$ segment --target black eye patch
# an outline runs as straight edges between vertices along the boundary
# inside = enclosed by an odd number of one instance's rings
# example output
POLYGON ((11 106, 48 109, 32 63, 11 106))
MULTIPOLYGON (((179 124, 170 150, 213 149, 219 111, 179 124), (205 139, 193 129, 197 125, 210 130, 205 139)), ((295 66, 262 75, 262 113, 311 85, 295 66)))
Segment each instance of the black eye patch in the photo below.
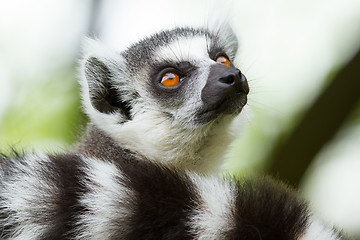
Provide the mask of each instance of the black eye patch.
POLYGON ((165 61, 161 62, 155 63, 149 68, 153 69, 149 76, 149 82, 148 87, 155 99, 158 99, 161 104, 179 104, 183 100, 189 80, 192 77, 196 75, 197 67, 190 63, 186 61, 182 62, 176 62, 165 61), (179 75, 180 81, 176 86, 172 87, 166 87, 161 84, 162 77, 168 72, 172 72, 179 75))
POLYGON ((197 68, 189 62, 186 61, 182 62, 169 62, 165 61, 165 62, 156 63, 152 66, 150 67, 154 70, 150 73, 150 80, 151 78, 153 84, 158 86, 161 81, 163 75, 168 72, 173 72, 179 75, 180 77, 180 81, 182 81, 187 78, 191 76, 191 75, 197 68))
POLYGON ((230 60, 231 61, 233 60, 231 59, 230 59, 223 48, 215 46, 211 46, 208 50, 209 57, 213 60, 216 61, 216 59, 220 56, 224 56, 230 60))
POLYGON ((172 69, 174 70, 181 75, 185 75, 184 76, 189 74, 197 68, 189 62, 186 61, 182 62, 175 62, 163 61, 165 62, 155 63, 150 67, 154 70, 151 73, 151 77, 153 77, 158 74, 162 72, 163 72, 164 69, 172 69))

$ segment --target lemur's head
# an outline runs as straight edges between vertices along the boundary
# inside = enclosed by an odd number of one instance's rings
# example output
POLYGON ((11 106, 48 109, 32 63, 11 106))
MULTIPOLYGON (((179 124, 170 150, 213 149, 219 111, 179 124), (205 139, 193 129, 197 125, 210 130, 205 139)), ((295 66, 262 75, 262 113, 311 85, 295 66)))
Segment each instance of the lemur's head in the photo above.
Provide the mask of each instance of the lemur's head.
POLYGON ((238 46, 237 39, 230 27, 224 25, 217 30, 186 28, 177 28, 172 30, 164 31, 146 38, 130 46, 122 52, 117 53, 103 47, 91 40, 82 65, 82 79, 83 103, 92 123, 109 135, 123 147, 150 159, 169 163, 178 167, 191 169, 203 172, 210 172, 219 164, 214 160, 220 158, 219 154, 228 142, 228 133, 227 128, 235 117, 239 114, 246 104, 249 87, 246 79, 239 69, 234 66, 234 60, 238 46))

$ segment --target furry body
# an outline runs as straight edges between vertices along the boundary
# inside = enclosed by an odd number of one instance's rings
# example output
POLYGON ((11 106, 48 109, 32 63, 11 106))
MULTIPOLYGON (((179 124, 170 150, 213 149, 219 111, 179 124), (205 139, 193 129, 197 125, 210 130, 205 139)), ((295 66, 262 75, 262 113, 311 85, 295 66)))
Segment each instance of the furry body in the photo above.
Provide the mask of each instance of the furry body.
POLYGON ((244 114, 239 114, 245 107, 249 90, 245 77, 233 63, 237 49, 237 40, 229 26, 222 26, 216 29, 179 28, 162 32, 141 40, 120 53, 115 53, 93 41, 90 42, 81 65, 81 83, 84 108, 91 121, 86 135, 71 153, 53 155, 29 154, 22 156, 2 157, 0 161, 0 239, 32 240, 39 239, 259 239, 296 240, 322 239, 330 240, 341 239, 337 233, 321 224, 309 211, 304 201, 286 187, 267 179, 251 180, 219 179, 213 175, 221 163, 221 157, 232 137, 228 129, 244 114), (166 88, 161 84, 162 75, 169 72, 177 74, 180 79, 178 86, 166 88), (227 58, 230 63, 226 66, 216 62, 219 56, 227 58))
POLYGON ((222 180, 215 177, 206 177, 187 172, 181 172, 150 161, 117 159, 103 159, 74 154, 52 156, 40 155, 19 156, 13 159, 2 159, 0 174, 2 181, 0 185, 0 227, 1 239, 180 239, 318 239, 341 239, 336 232, 319 225, 314 227, 314 218, 310 213, 304 201, 297 198, 296 194, 287 188, 268 179, 246 179, 241 181, 233 179, 222 180))

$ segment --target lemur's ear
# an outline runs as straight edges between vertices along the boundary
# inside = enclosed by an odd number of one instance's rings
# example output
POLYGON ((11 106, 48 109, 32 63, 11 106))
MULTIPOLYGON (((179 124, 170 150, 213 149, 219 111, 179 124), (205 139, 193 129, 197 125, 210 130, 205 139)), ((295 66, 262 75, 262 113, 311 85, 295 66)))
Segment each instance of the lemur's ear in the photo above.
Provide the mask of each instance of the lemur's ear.
POLYGON ((85 109, 90 118, 96 117, 93 115, 99 115, 103 114, 110 115, 118 115, 120 122, 128 120, 131 118, 129 105, 121 99, 120 93, 121 79, 124 78, 123 74, 123 61, 120 54, 116 54, 103 46, 94 40, 87 39, 85 46, 85 54, 81 67, 82 78, 81 80, 83 102, 85 109))
POLYGON ((224 47, 227 51, 228 56, 232 59, 234 59, 237 53, 239 42, 238 44, 238 39, 230 23, 225 21, 226 22, 222 22, 214 23, 209 30, 215 35, 217 36, 221 46, 225 46, 224 47))
POLYGON ((216 3, 212 11, 210 11, 208 16, 207 27, 210 32, 217 36, 219 41, 221 41, 221 45, 225 47, 230 58, 234 59, 237 52, 239 43, 238 44, 238 39, 235 32, 234 32, 232 24, 230 23, 233 15, 233 9, 229 6, 233 6, 235 4, 230 4, 226 1, 220 1, 216 3))

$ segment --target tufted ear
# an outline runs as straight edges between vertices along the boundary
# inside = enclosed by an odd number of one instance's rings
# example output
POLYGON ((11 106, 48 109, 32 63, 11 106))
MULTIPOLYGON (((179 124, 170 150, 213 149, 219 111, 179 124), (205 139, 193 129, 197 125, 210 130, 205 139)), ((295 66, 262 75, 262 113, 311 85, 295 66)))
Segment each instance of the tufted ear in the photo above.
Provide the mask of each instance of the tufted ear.
POLYGON ((81 65, 81 76, 80 83, 82 87, 82 95, 84 107, 90 118, 94 117, 93 115, 105 114, 110 115, 118 115, 119 121, 122 122, 131 119, 130 110, 131 110, 129 104, 122 99, 120 91, 121 81, 124 77, 123 66, 123 61, 120 55, 106 48, 94 40, 90 40, 88 39, 85 44, 85 52, 83 61, 81 65))
POLYGON ((230 23, 226 22, 220 22, 218 23, 213 25, 209 31, 216 35, 221 44, 221 45, 225 47, 227 51, 227 53, 231 59, 234 59, 237 53, 239 44, 238 39, 230 23))
POLYGON ((221 41, 221 45, 226 47, 229 58, 234 59, 238 50, 238 46, 239 44, 238 39, 234 30, 231 23, 234 14, 231 6, 235 6, 231 0, 227 1, 219 1, 214 5, 212 11, 209 12, 207 23, 207 27, 210 32, 217 36, 220 41, 221 41), (229 1, 232 3, 229 5, 229 1))

